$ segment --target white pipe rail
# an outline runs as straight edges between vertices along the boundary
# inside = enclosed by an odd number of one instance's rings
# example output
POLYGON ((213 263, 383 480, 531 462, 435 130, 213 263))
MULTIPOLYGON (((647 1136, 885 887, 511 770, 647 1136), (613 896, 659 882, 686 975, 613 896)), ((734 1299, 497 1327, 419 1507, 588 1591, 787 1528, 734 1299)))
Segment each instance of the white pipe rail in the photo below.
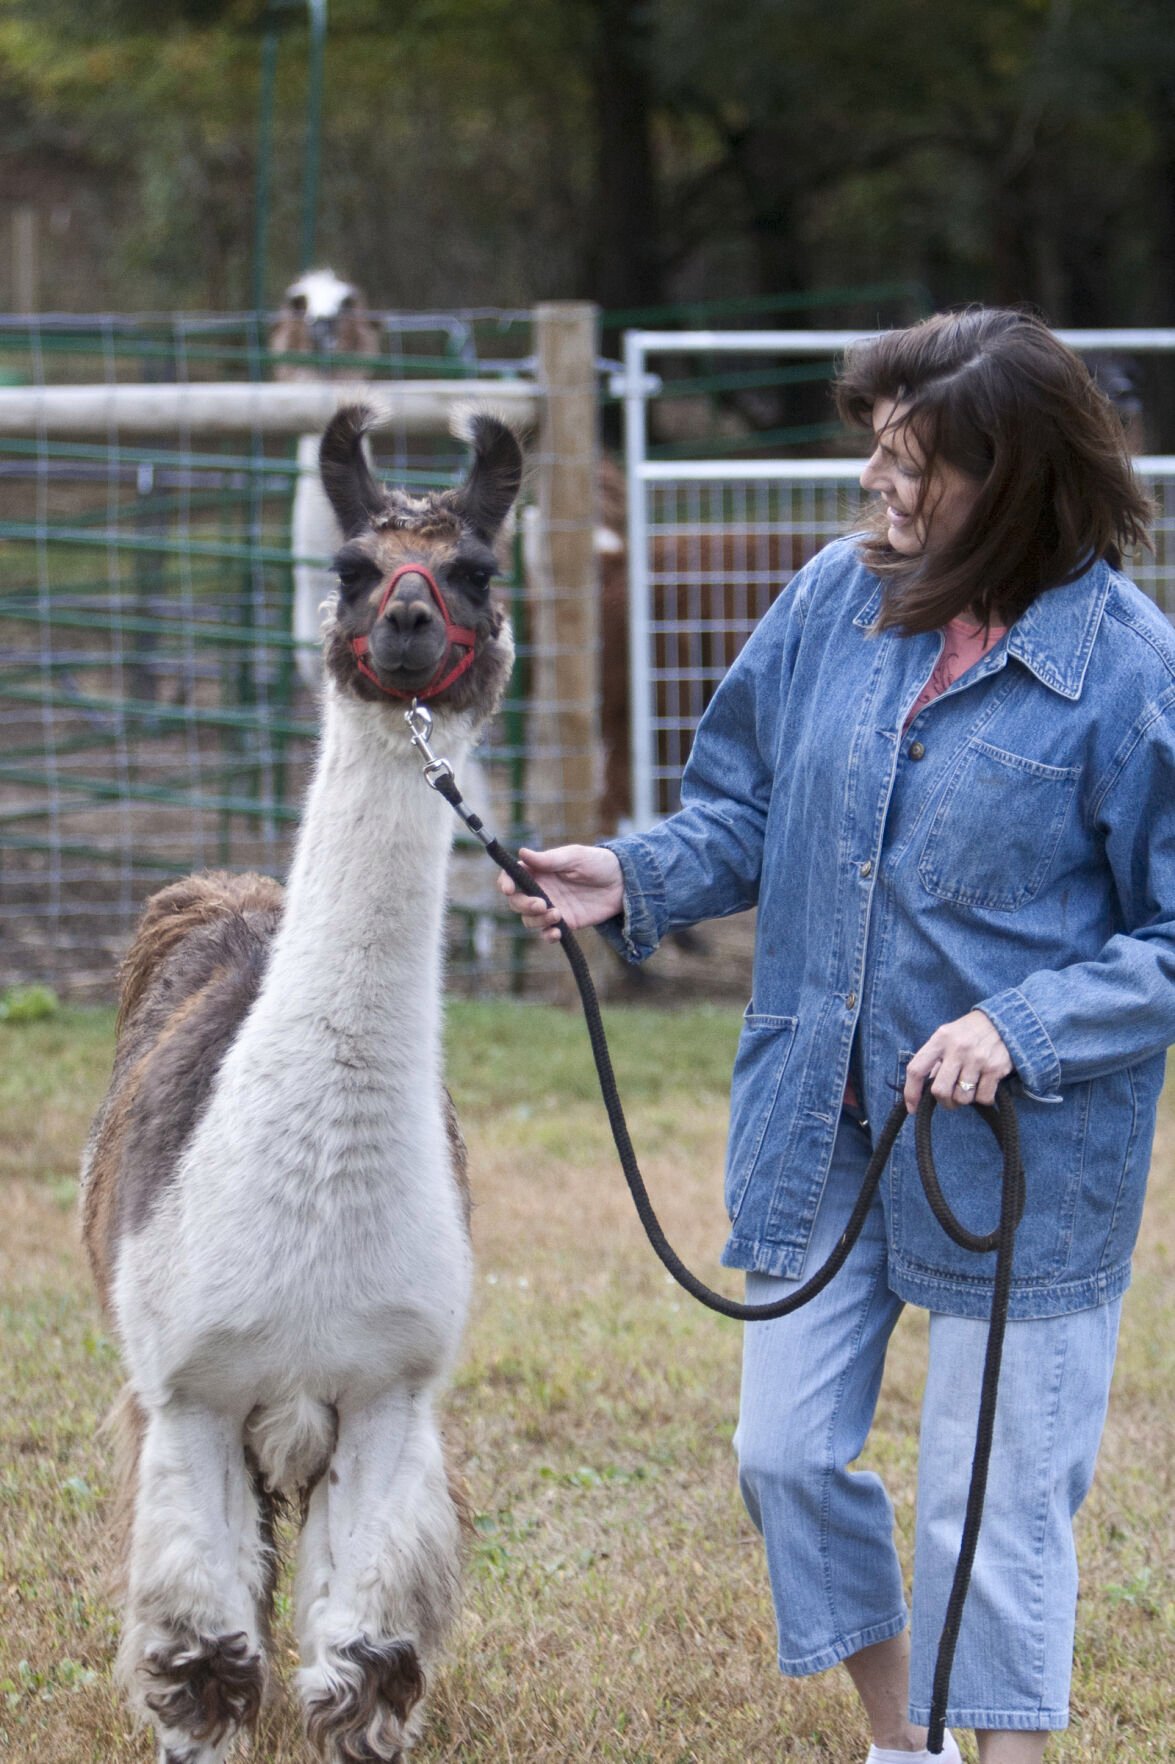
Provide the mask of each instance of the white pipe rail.
MULTIPOLYGON (((879 330, 796 330, 774 331, 707 330, 703 331, 631 331, 636 356, 657 352, 684 353, 706 352, 816 356, 841 353, 851 345, 886 333, 879 330)), ((1054 334, 1072 348, 1083 351, 1164 352, 1175 350, 1175 328, 1125 328, 1117 329, 1057 329, 1054 334)))
MULTIPOLYGON (((645 460, 638 466, 637 475, 644 483, 673 482, 766 482, 855 481, 863 468, 866 455, 858 457, 775 459, 645 460)), ((1136 475, 1145 478, 1175 478, 1175 455, 1132 456, 1131 463, 1136 475)))
POLYGON ((469 404, 497 411, 510 421, 530 426, 539 420, 540 398, 534 383, 518 380, 458 379, 387 382, 172 383, 136 385, 64 385, 0 388, 0 434, 11 437, 74 434, 224 434, 227 430, 291 436, 322 429, 342 404, 367 403, 378 411, 377 427, 393 427, 412 435, 446 433, 454 407, 469 404))

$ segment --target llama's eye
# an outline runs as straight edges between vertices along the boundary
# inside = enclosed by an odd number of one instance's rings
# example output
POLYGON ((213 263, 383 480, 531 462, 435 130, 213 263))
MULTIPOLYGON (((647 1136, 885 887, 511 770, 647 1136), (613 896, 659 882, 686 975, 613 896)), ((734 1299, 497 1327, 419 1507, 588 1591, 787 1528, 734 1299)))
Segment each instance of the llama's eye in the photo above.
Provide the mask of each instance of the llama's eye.
POLYGON ((333 568, 344 597, 353 598, 371 589, 379 579, 381 571, 367 556, 350 554, 344 551, 335 558, 333 568))
POLYGON ((474 566, 463 570, 461 580, 464 587, 470 592, 479 597, 487 595, 490 583, 496 571, 488 567, 474 566))

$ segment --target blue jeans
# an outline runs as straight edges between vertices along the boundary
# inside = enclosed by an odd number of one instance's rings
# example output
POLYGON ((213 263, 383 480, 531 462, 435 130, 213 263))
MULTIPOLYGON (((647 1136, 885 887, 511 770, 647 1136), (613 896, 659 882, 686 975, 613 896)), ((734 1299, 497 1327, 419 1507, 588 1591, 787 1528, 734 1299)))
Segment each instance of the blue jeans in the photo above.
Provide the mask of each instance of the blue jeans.
MULTIPOLYGON (((908 1617, 888 1495, 877 1474, 848 1469, 863 1448, 873 1419, 888 1342, 903 1305, 888 1289, 886 1226, 878 1199, 844 1268, 820 1296, 791 1316, 746 1327, 740 1417, 735 1441, 743 1499, 765 1542, 778 1631, 780 1670, 794 1676, 815 1673, 904 1630, 908 1617)), ((991 1466, 979 1544, 952 1674, 948 1720, 957 1727, 1036 1731, 1067 1726, 1077 1581, 1072 1519, 1088 1491, 1105 1417, 1121 1300, 1094 1309, 1009 1323, 1005 1342, 991 1466)), ((972 1459, 987 1327, 980 1320, 930 1313, 929 1366, 921 1423, 913 1593, 910 1720, 927 1724, 934 1661, 960 1541, 972 1459)), ((846 1222, 869 1156, 869 1140, 859 1125, 844 1115, 812 1239, 808 1274, 827 1258, 846 1222)), ((753 1273, 747 1276, 747 1301, 767 1303, 801 1283, 753 1273)))

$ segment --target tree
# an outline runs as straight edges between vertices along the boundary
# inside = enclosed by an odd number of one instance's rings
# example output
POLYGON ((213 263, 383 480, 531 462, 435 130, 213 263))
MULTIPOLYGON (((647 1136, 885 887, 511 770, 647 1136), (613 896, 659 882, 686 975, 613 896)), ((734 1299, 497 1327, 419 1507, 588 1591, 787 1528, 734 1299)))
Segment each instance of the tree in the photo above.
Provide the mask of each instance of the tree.
MULTIPOLYGON (((382 305, 520 305, 558 295, 588 295, 611 307, 730 294, 774 295, 879 281, 928 283, 936 302, 982 298, 1037 301, 1053 319, 1095 323, 1167 316, 1175 269, 1175 49, 1164 0, 710 0, 370 0, 330 0, 319 248, 382 305)), ((0 195, 71 203, 87 223, 73 251, 87 300, 132 307, 245 303, 249 299, 263 0, 0 0, 0 195)), ((306 67, 303 11, 291 4, 279 62, 274 147, 271 299, 298 266, 306 67)))

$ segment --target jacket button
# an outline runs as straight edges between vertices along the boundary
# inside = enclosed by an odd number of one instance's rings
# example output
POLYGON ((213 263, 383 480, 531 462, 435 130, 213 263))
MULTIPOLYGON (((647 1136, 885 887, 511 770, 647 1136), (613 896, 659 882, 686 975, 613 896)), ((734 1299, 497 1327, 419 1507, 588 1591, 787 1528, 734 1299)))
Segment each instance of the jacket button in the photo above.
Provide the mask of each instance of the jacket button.
POLYGON ((859 873, 862 878, 867 878, 872 874, 873 868, 872 860, 865 860, 859 867, 859 873))
POLYGON ((924 744, 920 741, 915 740, 910 745, 907 751, 910 759, 917 761, 923 758, 926 750, 924 744))
POLYGON ((846 1007, 850 1010, 854 1009, 857 1001, 857 996, 854 991, 850 991, 845 998, 846 1007))

